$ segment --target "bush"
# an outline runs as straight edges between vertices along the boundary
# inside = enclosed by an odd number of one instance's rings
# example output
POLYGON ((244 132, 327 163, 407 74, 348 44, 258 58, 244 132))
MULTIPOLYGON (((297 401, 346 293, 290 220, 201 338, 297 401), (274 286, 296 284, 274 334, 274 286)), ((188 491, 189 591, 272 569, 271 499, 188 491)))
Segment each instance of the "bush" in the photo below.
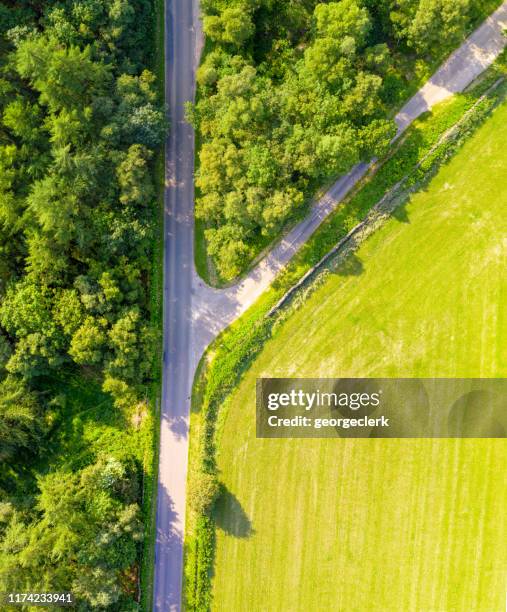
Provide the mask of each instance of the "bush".
POLYGON ((209 514, 212 509, 219 492, 219 483, 215 474, 201 471, 193 477, 189 484, 188 494, 188 501, 189 505, 194 512, 199 515, 209 514))

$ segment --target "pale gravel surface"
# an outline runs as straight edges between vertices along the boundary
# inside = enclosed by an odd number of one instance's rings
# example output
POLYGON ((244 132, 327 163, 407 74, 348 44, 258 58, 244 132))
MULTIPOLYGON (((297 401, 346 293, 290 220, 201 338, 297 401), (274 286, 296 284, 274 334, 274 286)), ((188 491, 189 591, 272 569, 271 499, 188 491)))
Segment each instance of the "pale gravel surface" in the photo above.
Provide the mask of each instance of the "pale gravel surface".
MULTIPOLYGON (((290 231, 240 283, 224 290, 208 287, 198 276, 194 268, 193 241, 193 182, 194 138, 192 130, 184 119, 184 102, 194 98, 196 69, 202 43, 197 0, 166 0, 165 16, 166 34, 166 96, 171 124, 171 132, 166 144, 165 235, 164 268, 164 348, 155 563, 154 611, 172 611, 181 609, 183 536, 184 532, 188 449, 188 433, 191 389, 198 362, 208 344, 258 298, 294 254, 367 171, 368 164, 359 164, 347 175, 338 180, 312 208, 308 216, 290 231)), ((455 93, 463 90, 500 54, 507 41, 502 33, 507 27, 507 0, 461 45, 398 114, 395 119, 400 133, 422 113, 455 93)))

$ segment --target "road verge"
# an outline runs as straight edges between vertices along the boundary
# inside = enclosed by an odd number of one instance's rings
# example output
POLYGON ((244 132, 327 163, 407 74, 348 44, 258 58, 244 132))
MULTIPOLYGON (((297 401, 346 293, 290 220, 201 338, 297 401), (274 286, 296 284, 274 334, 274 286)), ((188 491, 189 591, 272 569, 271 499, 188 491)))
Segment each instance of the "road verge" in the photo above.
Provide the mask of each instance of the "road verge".
MULTIPOLYGON (((149 416, 151 424, 151 438, 147 441, 143 469, 143 498, 142 507, 144 523, 144 535, 140 576, 140 611, 151 612, 153 605, 153 595, 155 560, 157 489, 158 457, 160 422, 161 374, 162 335, 163 320, 162 315, 164 234, 163 236, 165 163, 165 152, 162 145, 156 154, 153 167, 153 173, 156 192, 153 209, 154 225, 154 236, 150 280, 150 325, 155 337, 151 376, 152 380, 149 390, 149 416)), ((157 91, 162 100, 164 96, 164 0, 154 0, 153 5, 154 32, 153 57, 153 70, 157 78, 157 91)))

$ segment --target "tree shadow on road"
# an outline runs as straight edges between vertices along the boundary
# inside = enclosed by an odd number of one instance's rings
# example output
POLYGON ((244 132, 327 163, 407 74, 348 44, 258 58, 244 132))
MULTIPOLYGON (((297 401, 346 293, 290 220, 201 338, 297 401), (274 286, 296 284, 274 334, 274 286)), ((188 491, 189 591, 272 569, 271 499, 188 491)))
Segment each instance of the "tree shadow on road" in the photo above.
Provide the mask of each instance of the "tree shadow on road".
POLYGON ((180 579, 182 569, 180 565, 183 554, 183 534, 180 519, 173 500, 165 486, 159 484, 158 489, 156 537, 154 553, 155 571, 153 578, 155 586, 154 598, 158 609, 169 610, 176 609, 180 604, 182 593, 180 579), (171 572, 167 572, 169 568, 173 568, 171 572))
POLYGON ((228 490, 226 486, 222 483, 220 493, 215 504, 214 513, 214 517, 217 527, 229 535, 239 538, 247 538, 254 534, 251 521, 235 495, 228 490))

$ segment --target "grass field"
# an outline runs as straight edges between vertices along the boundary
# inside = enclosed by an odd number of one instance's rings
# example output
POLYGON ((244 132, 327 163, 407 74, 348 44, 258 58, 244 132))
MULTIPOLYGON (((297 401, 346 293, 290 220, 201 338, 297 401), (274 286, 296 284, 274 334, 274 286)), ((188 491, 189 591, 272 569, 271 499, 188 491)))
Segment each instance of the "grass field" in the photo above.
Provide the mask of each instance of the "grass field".
POLYGON ((218 463, 226 490, 216 509, 217 541, 213 581, 214 610, 262 611, 331 610, 495 611, 504 609, 507 560, 506 490, 503 466, 507 459, 504 440, 256 440, 254 426, 255 378, 265 376, 506 376, 507 334, 504 305, 506 301, 507 171, 507 107, 504 103, 423 192, 418 194, 313 294, 305 304, 278 329, 228 401, 220 432, 218 463))

